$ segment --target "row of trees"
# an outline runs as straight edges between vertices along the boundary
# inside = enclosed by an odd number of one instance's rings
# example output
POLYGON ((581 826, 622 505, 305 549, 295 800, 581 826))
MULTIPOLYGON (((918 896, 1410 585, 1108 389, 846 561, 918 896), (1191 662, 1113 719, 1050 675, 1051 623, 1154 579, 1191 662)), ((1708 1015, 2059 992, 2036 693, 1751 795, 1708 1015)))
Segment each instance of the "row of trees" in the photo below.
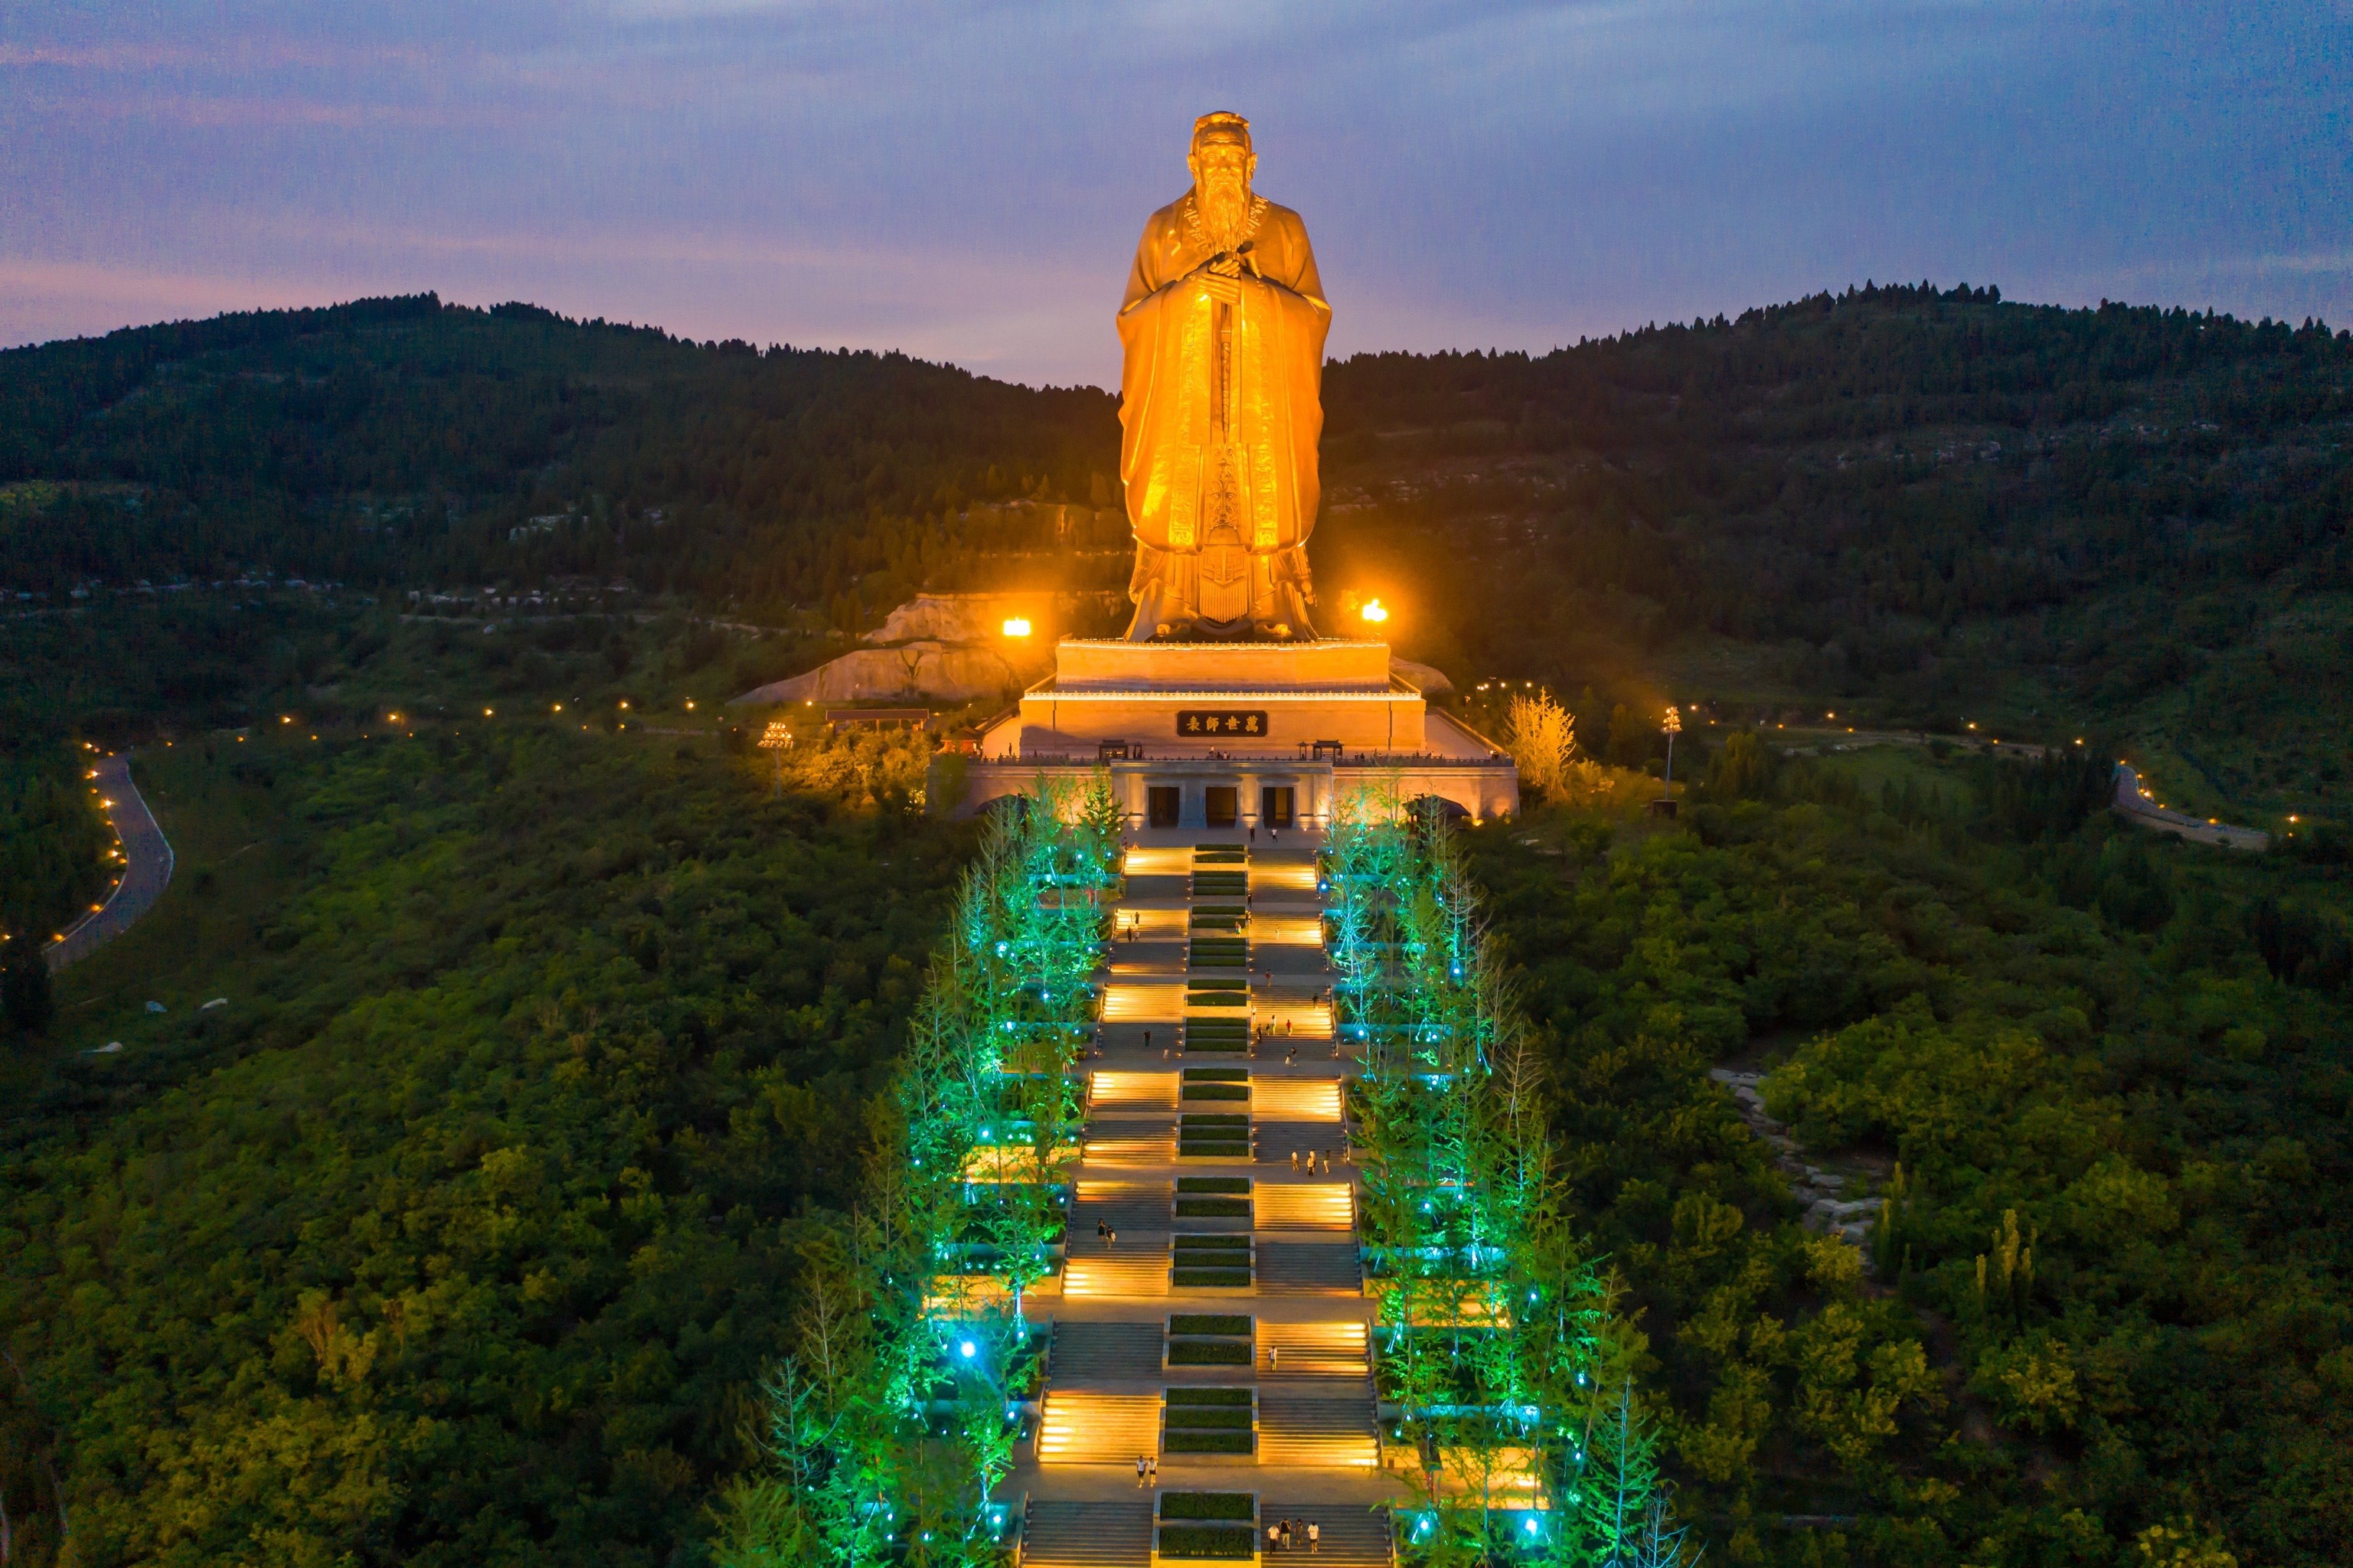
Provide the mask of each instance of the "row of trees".
POLYGON ((723 1564, 996 1564, 1008 1540, 1006 1518, 989 1506, 1019 1431, 1018 1403, 1037 1383, 1043 1354, 1021 1312, 1024 1291, 1055 1269, 1081 1107, 1073 1069, 1094 1025, 1094 982, 1120 868, 1120 816, 1106 779, 1072 792, 1041 782, 1018 810, 996 813, 955 901, 950 933, 913 1017, 887 1122, 868 1160, 860 1207, 817 1246, 795 1348, 768 1384, 764 1427, 769 1460, 725 1494, 715 1555, 723 1564))
POLYGON ((1675 1568, 1687 1555, 1658 1479, 1654 1424, 1632 1391, 1641 1339, 1613 1309, 1615 1291, 1563 1210, 1539 1066, 1442 819, 1409 814, 1391 787, 1347 795, 1335 809, 1322 855, 1339 1030, 1362 1047, 1363 1073, 1353 1090, 1364 1178, 1363 1247, 1377 1311, 1376 1375, 1382 1404, 1398 1411, 1388 1441, 1419 1454, 1417 1505, 1399 1519, 1407 1560, 1436 1565, 1488 1562, 1495 1552, 1550 1563, 1675 1568))

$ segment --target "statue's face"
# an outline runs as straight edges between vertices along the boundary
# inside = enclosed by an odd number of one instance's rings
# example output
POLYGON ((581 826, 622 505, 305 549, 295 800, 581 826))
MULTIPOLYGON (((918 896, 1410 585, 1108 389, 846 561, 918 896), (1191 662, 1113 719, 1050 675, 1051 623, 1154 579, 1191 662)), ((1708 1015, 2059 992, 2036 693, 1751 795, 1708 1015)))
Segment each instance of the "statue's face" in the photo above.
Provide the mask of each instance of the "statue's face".
POLYGON ((1248 193, 1255 172, 1256 156, 1247 146, 1233 141, 1212 141, 1198 147, 1187 160, 1198 188, 1207 196, 1238 197, 1248 193))

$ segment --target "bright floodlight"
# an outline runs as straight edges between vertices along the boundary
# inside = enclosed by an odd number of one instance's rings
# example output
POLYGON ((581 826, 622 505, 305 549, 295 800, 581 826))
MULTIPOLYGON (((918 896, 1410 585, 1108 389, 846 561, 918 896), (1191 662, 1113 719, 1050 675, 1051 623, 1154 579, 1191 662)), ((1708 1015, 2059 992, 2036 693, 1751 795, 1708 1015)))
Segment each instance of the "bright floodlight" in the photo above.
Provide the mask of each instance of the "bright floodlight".
POLYGON ((776 750, 787 749, 792 744, 793 735, 789 726, 782 721, 771 721, 766 726, 758 745, 761 749, 776 750))
POLYGON ((1389 611, 1377 596, 1366 601, 1359 612, 1361 618, 1366 622, 1377 624, 1386 622, 1389 617, 1389 611))
POLYGON ((1670 705, 1665 710, 1662 730, 1668 734, 1681 733, 1682 725, 1679 710, 1676 706, 1670 705))
POLYGON ((967 1340, 961 1342, 959 1347, 961 1354, 967 1359, 972 1358, 976 1355, 976 1346, 974 1342, 967 1340))
POLYGON ((1031 622, 1023 616, 1008 617, 1002 624, 1003 635, 1010 638, 1021 638, 1029 637, 1033 631, 1031 622))

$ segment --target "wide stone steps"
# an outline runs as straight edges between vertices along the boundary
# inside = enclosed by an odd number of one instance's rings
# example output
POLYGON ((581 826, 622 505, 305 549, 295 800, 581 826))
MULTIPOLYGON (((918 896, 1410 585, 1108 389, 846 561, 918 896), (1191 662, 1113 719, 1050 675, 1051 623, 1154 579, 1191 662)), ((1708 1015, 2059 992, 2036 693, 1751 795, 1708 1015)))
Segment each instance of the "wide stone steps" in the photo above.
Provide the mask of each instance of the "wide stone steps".
MULTIPOLYGON (((1204 1411, 1225 1407, 1193 1392, 1254 1383, 1257 1467, 1282 1490, 1261 1497, 1261 1527, 1285 1519, 1320 1526, 1315 1568, 1394 1568, 1387 1510, 1357 1504, 1291 1500, 1337 1485, 1366 1498, 1380 1451, 1364 1319, 1267 1322, 1262 1311, 1362 1311, 1362 1300, 1310 1303, 1297 1298, 1361 1296, 1357 1197, 1345 1169, 1345 1064, 1335 1053, 1314 859, 1288 845, 1266 862, 1237 844, 1128 850, 1129 878, 1167 879, 1130 892, 1107 958, 1100 1048, 1088 1062, 1087 1118, 1042 1399, 1020 1561, 1030 1568, 1144 1568, 1153 1561, 1154 1495, 1100 1469, 1131 1472, 1138 1457, 1162 1453, 1165 1385, 1183 1391, 1204 1411), (1181 1342, 1188 1359, 1166 1370, 1166 1311, 1171 1309, 1234 1324, 1186 1322, 1188 1331, 1229 1327, 1234 1364, 1194 1364, 1198 1331, 1181 1342), (1303 1168, 1307 1153, 1333 1157, 1329 1174, 1303 1168), (1233 1291, 1231 1299, 1164 1300, 1193 1291, 1233 1291), (1264 952, 1271 985, 1249 972, 1264 952), (1172 1293, 1171 1268, 1180 1264, 1189 1284, 1172 1293)), ((1226 1425, 1194 1420, 1185 1431, 1226 1431, 1226 1425)), ((1245 1468, 1221 1486, 1248 1490, 1245 1468)))
POLYGON ((1172 1219, 1173 1184, 1166 1182, 1082 1179, 1076 1183, 1070 1223, 1070 1245, 1073 1254, 1102 1249, 1094 1231, 1099 1223, 1119 1232, 1166 1231, 1172 1219))
POLYGON ((1369 1393, 1345 1397, 1310 1395, 1269 1389, 1261 1391, 1259 1402, 1259 1455, 1261 1465, 1314 1468, 1374 1468, 1378 1461, 1378 1446, 1374 1425, 1376 1414, 1369 1393))
POLYGON ((1257 1282, 1261 1294, 1359 1294, 1362 1285, 1359 1253, 1354 1239, 1341 1242, 1319 1243, 1266 1241, 1258 1245, 1257 1282))
POLYGON ((1318 1155, 1328 1159, 1333 1166, 1333 1175, 1335 1180, 1344 1163, 1345 1140, 1343 1128, 1336 1122, 1257 1120, 1254 1124, 1256 1161, 1259 1164, 1293 1166, 1293 1156, 1318 1155))
POLYGON ((1253 1225, 1262 1230, 1353 1231, 1356 1223, 1353 1188, 1345 1182, 1314 1183, 1260 1180, 1253 1191, 1253 1225))
POLYGON ((1026 1515, 1020 1560, 1026 1568, 1144 1568, 1150 1562, 1153 1540, 1153 1507, 1148 1495, 1141 1492, 1134 1501, 1030 1501, 1026 1515))
POLYGON ((1259 1076, 1251 1079, 1250 1106, 1253 1119, 1269 1121, 1338 1123, 1342 1119, 1342 1087, 1336 1079, 1304 1079, 1259 1076))
POLYGON ((1166 1167, 1176 1156, 1176 1140, 1173 1128, 1145 1123, 1127 1124, 1114 1121, 1092 1124, 1083 1143, 1083 1159, 1090 1163, 1113 1166, 1166 1167))
POLYGON ((1169 1265, 1166 1236, 1151 1238, 1157 1243, 1148 1253, 1129 1253, 1130 1238, 1123 1237, 1118 1253, 1090 1257, 1071 1257, 1064 1265, 1063 1294, 1066 1299, 1134 1297, 1161 1297, 1166 1294, 1169 1265))
POLYGON ((1168 1071, 1096 1071, 1090 1076, 1089 1111, 1174 1111, 1177 1107, 1177 1074, 1168 1071))
MULTIPOLYGON (((1304 1561, 1317 1568, 1391 1568, 1394 1559, 1388 1516, 1385 1510, 1311 1502, 1290 1501, 1279 1496, 1261 1496, 1261 1519, 1275 1522, 1286 1518, 1317 1524, 1320 1535, 1317 1550, 1304 1561)), ((1024 1563, 1039 1561, 1025 1555, 1024 1563)))
POLYGON ((1077 1382, 1150 1382, 1161 1376, 1164 1331, 1158 1322, 1090 1321, 1058 1319, 1052 1331, 1048 1374, 1058 1387, 1077 1382))
POLYGON ((1040 1465, 1132 1465, 1138 1456, 1157 1455, 1161 1421, 1160 1394, 1114 1394, 1053 1389, 1045 1397, 1037 1440, 1037 1455, 1040 1465))
POLYGON ((1322 1322, 1293 1323, 1257 1322, 1256 1329, 1256 1365, 1261 1376, 1368 1375, 1367 1326, 1360 1319, 1322 1322))

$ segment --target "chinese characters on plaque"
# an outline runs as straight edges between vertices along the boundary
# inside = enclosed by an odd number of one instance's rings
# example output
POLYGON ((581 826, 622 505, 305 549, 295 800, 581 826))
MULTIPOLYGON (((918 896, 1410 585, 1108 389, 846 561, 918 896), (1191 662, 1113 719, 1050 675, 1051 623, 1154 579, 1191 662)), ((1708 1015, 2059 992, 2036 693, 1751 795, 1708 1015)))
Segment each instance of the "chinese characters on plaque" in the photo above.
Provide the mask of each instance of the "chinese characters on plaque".
POLYGON ((1268 716, 1266 710, 1180 710, 1176 717, 1176 733, 1182 739, 1238 739, 1264 738, 1268 733, 1268 716))

